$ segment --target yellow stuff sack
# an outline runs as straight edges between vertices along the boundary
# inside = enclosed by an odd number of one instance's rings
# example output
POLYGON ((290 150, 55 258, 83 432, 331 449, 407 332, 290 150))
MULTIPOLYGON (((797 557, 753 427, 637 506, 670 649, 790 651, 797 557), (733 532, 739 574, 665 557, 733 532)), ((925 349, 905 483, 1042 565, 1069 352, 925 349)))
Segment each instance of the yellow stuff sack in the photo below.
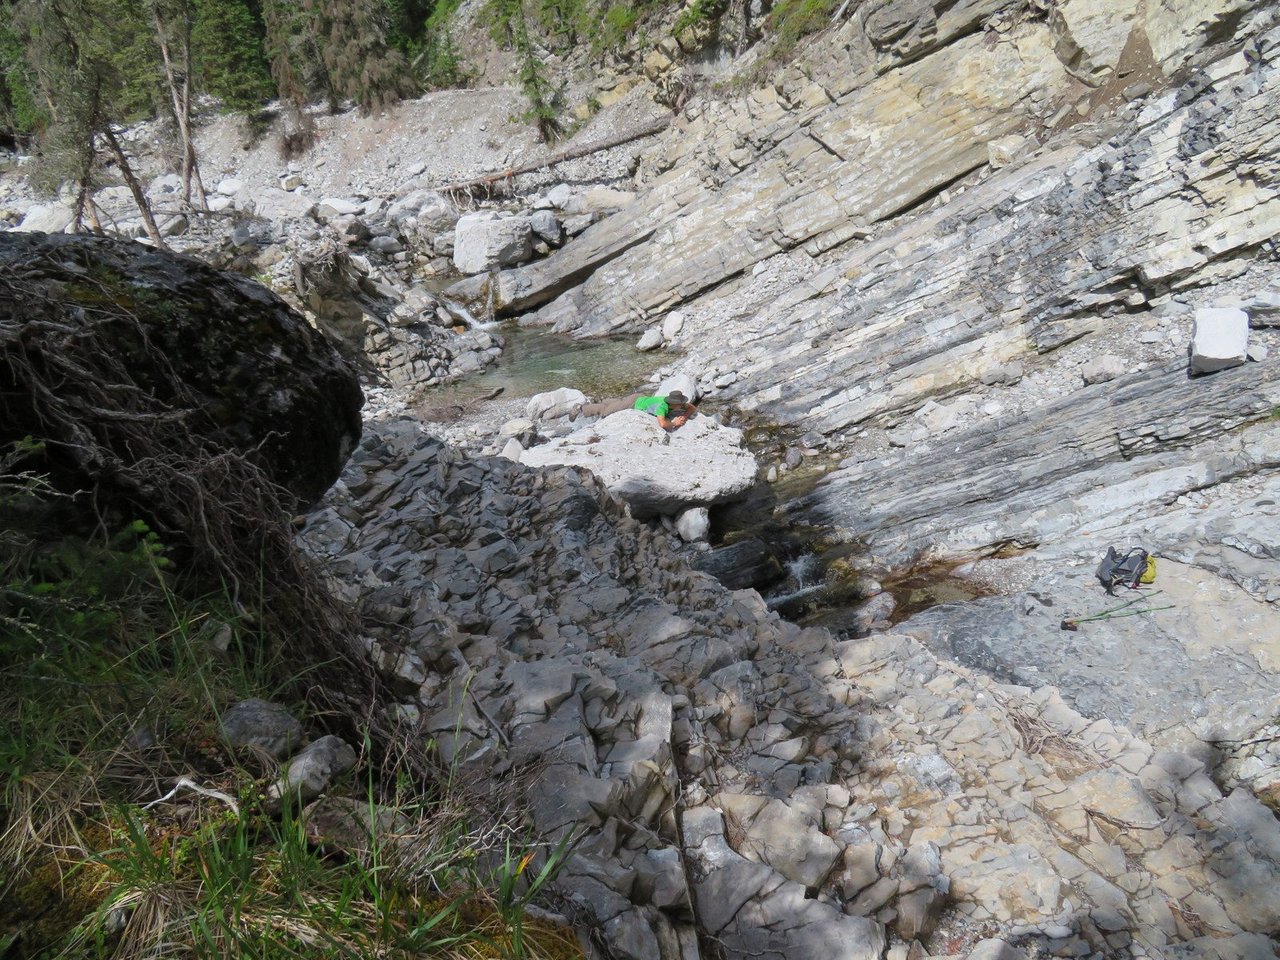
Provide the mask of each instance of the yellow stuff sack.
POLYGON ((1145 568, 1140 578, 1140 583, 1145 584, 1151 584, 1155 582, 1157 568, 1155 556, 1148 556, 1146 562, 1145 568))

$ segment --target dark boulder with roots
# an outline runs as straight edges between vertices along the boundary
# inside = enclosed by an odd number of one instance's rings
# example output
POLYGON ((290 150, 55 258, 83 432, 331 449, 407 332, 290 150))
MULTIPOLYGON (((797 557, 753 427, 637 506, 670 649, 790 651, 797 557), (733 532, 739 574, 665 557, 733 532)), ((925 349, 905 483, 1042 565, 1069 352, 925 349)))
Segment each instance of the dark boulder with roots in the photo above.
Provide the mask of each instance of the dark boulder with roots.
POLYGON ((291 518, 300 505, 314 501, 333 483, 360 436, 362 396, 355 373, 326 340, 274 294, 245 278, 218 271, 202 263, 126 241, 63 235, 0 234, 0 490, 30 489, 30 477, 45 475, 41 490, 61 488, 60 496, 0 496, 0 533, 14 520, 51 541, 61 536, 98 536, 140 517, 151 525, 194 585, 221 585, 238 596, 257 597, 269 630, 301 656, 312 649, 318 662, 349 664, 339 671, 347 688, 363 663, 352 613, 324 587, 323 575, 295 545, 291 518))
POLYGON ((138 497, 151 504, 205 494, 191 486, 191 473, 204 471, 206 485, 234 481, 231 473, 218 480, 230 456, 254 464, 298 502, 312 503, 333 483, 360 436, 362 395, 354 372, 326 340, 276 295, 246 278, 216 270, 203 263, 132 242, 82 236, 0 233, 0 442, 9 443, 30 434, 45 442, 52 468, 87 487, 138 497), (166 493, 152 488, 163 482, 178 484, 166 493))

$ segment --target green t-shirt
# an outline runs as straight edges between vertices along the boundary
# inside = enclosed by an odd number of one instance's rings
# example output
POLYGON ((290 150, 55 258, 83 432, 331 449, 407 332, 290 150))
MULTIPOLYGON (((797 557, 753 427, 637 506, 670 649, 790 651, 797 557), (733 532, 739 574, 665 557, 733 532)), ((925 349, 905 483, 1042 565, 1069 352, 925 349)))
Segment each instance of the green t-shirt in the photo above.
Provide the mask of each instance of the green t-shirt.
POLYGON ((659 396, 641 396, 634 402, 634 409, 642 411, 658 417, 667 417, 669 410, 669 406, 665 397, 659 396))

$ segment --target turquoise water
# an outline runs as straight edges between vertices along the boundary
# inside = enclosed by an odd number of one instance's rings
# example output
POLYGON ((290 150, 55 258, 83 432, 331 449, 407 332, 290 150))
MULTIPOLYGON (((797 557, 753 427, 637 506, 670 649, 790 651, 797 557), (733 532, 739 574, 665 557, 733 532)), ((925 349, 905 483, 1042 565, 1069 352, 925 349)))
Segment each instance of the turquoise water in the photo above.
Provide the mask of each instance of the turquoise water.
POLYGON ((485 396, 501 386, 504 398, 526 397, 562 387, 574 387, 593 397, 623 395, 639 389, 653 371, 666 361, 663 352, 641 353, 634 348, 634 338, 577 340, 541 329, 505 324, 491 331, 504 339, 504 350, 496 365, 483 374, 441 389, 459 398, 485 396))

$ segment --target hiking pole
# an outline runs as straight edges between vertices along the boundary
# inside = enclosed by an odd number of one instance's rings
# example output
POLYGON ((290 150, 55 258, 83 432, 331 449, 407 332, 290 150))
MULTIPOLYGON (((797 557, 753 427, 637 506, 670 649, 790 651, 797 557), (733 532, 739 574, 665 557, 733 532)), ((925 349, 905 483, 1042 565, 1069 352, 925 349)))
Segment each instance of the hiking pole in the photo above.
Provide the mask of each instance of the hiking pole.
POLYGON ((1060 625, 1060 629, 1074 631, 1078 629, 1078 625, 1085 622, 1116 619, 1173 609, 1177 606, 1171 604, 1165 606, 1109 613, 1086 617, 1066 619, 1060 625))
POLYGON ((1060 629, 1073 631, 1077 629, 1080 623, 1128 616, 1160 610, 1171 609, 1172 605, 1163 607, 1124 612, 1135 604, 1148 601, 1163 592, 1158 590, 1148 594, 1141 595, 1114 607, 1096 614, 1077 618, 1068 618, 1063 620, 1060 625, 1060 629))

